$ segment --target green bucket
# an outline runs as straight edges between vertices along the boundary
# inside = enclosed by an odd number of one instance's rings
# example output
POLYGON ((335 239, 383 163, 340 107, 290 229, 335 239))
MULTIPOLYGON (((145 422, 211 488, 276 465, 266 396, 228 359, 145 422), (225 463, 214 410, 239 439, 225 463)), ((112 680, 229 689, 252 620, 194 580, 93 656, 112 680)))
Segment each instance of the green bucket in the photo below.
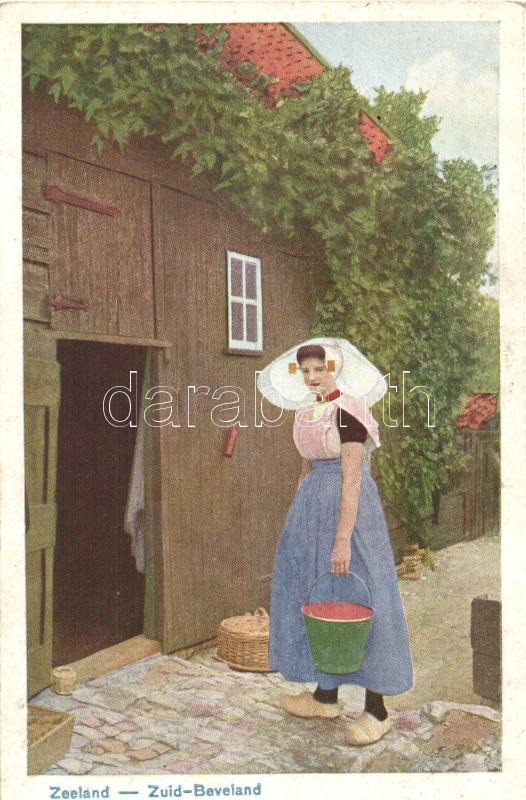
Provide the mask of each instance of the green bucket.
MULTIPOLYGON (((308 603, 302 607, 313 663, 318 672, 341 674, 357 671, 363 662, 374 611, 371 605, 371 596, 368 587, 356 573, 348 573, 358 579, 367 591, 369 606, 351 602, 328 602, 308 603)), ((317 580, 328 573, 322 573, 312 585, 309 594, 309 600, 317 580)))

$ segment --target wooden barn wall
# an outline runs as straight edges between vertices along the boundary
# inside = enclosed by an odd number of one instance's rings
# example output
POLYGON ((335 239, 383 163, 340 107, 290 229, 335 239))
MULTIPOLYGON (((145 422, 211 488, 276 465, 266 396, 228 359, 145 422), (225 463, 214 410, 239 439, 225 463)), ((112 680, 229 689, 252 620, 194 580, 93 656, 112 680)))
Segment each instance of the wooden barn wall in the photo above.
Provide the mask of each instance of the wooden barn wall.
MULTIPOLYGON (((255 372, 290 345, 307 335, 311 302, 304 263, 276 250, 240 218, 200 198, 190 198, 163 186, 161 190, 166 336, 173 343, 170 360, 164 372, 166 384, 175 387, 180 396, 180 429, 162 428, 164 458, 175 475, 166 508, 168 528, 174 532, 165 556, 166 580, 174 579, 174 590, 180 592, 181 606, 195 603, 195 615, 188 615, 188 625, 201 621, 198 637, 212 636, 222 618, 268 602, 273 557, 276 541, 297 481, 301 461, 291 441, 292 414, 277 428, 255 428, 255 372), (227 327, 225 247, 262 259, 262 286, 264 317, 264 356, 225 355, 227 327), (227 386, 239 388, 247 402, 232 459, 221 456, 227 429, 214 425, 209 416, 214 405, 233 400, 232 394, 213 400, 212 395, 227 386), (188 386, 205 387, 200 393, 188 392, 188 386), (181 552, 186 554, 185 568, 181 570, 181 552), (198 614, 198 606, 206 608, 206 614, 198 614)), ((264 406, 269 418, 272 406, 264 406)))
MULTIPOLYGON (((284 254, 216 196, 202 178, 191 178, 187 170, 169 158, 169 150, 158 143, 133 142, 124 157, 114 148, 96 156, 90 144, 92 132, 77 112, 52 104, 48 97, 24 95, 24 189, 23 193, 25 353, 29 356, 54 360, 57 344, 52 327, 84 334, 114 335, 123 342, 128 337, 152 337, 172 343, 168 351, 155 350, 152 384, 174 388, 179 394, 179 428, 162 427, 153 453, 150 489, 155 504, 150 519, 156 533, 155 548, 157 571, 156 632, 167 650, 187 646, 214 636, 220 619, 268 603, 275 545, 296 485, 301 462, 291 440, 293 414, 288 411, 280 427, 254 427, 254 373, 287 347, 307 336, 313 305, 322 290, 319 273, 307 260, 284 254), (227 354, 226 249, 258 257, 262 262, 264 355, 260 356, 227 354), (95 217, 103 230, 104 256, 113 266, 109 281, 102 257, 92 265, 99 278, 97 285, 77 285, 96 229, 74 228, 81 218, 76 210, 46 199, 44 188, 59 178, 70 192, 87 193, 100 202, 120 206, 124 212, 116 242, 109 233, 115 220, 95 217), (50 263, 56 281, 66 274, 67 259, 53 247, 59 230, 70 238, 69 292, 88 291, 97 303, 109 303, 87 326, 81 311, 50 312, 50 263), (212 406, 233 399, 232 395, 213 398, 213 392, 227 386, 241 388, 246 398, 245 414, 232 459, 221 457, 226 430, 211 423, 212 406), (140 243, 130 223, 136 203, 139 207, 140 243), (208 387, 209 395, 188 393, 187 386, 208 387)), ((465 436, 466 447, 473 453, 473 466, 463 482, 441 499, 438 523, 427 512, 425 526, 433 548, 492 532, 498 524, 499 478, 483 436, 465 436)), ((395 557, 408 539, 407 529, 386 508, 395 557)))
POLYGON ((49 232, 49 220, 52 204, 44 197, 43 188, 46 181, 47 162, 45 153, 24 152, 23 167, 23 292, 25 347, 26 354, 32 357, 54 359, 56 354, 56 342, 49 329, 51 317, 49 303, 49 265, 50 255, 49 232))
MULTIPOLYGON (((170 150, 159 143, 132 142, 124 157, 114 148, 98 156, 90 145, 92 132, 77 112, 53 104, 48 97, 24 94, 24 291, 26 355, 55 359, 56 345, 53 328, 85 336, 150 337, 169 342, 171 348, 155 350, 153 385, 171 387, 180 392, 180 428, 160 428, 158 449, 153 454, 152 495, 156 504, 157 634, 169 650, 213 637, 221 618, 268 603, 275 544, 296 485, 301 462, 292 442, 292 411, 278 428, 254 427, 254 374, 285 348, 307 336, 315 300, 322 289, 308 260, 285 254, 215 195, 204 180, 191 178, 187 170, 169 158, 170 150), (262 259, 264 355, 227 355, 226 253, 227 248, 262 259), (219 402, 232 401, 232 395, 213 400, 212 393, 223 386, 238 386, 246 396, 245 418, 231 460, 221 457, 226 430, 210 423, 210 410, 219 402), (92 214, 89 228, 84 221, 89 215, 72 206, 46 200, 45 187, 56 184, 65 191, 124 210, 123 218, 92 214), (49 300, 58 286, 67 296, 89 301, 89 311, 50 311, 49 300), (143 299, 143 313, 128 317, 125 306, 115 315, 116 302, 128 285, 143 299), (187 385, 209 386, 209 395, 196 395, 190 402, 190 422, 196 427, 188 427, 187 385), (151 289, 137 284, 136 271, 146 263, 152 275, 151 289), (134 203, 138 204, 141 243, 133 240, 134 203), (104 271, 105 259, 112 265, 110 277, 104 271), (97 248, 97 231, 102 236, 103 248, 97 248), (142 247, 140 260, 134 259, 134 252, 142 247), (111 230, 120 231, 112 241, 111 230)), ((270 417, 273 407, 264 405, 270 417)))

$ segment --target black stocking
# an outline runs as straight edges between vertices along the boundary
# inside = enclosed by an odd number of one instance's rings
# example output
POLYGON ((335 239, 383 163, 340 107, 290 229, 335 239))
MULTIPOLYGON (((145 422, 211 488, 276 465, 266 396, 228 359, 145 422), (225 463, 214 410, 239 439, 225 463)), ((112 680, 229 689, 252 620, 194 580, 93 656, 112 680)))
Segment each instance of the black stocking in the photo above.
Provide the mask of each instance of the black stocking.
POLYGON ((385 707, 383 699, 383 695, 379 694, 368 689, 366 689, 365 702, 365 710, 379 720, 382 721, 386 719, 388 715, 388 713, 385 707))
MULTIPOLYGON (((365 711, 371 714, 380 721, 385 720, 388 715, 383 699, 383 695, 366 689, 365 702, 365 711)), ((318 685, 313 694, 314 699, 323 703, 336 703, 338 699, 338 687, 329 690, 323 689, 318 685)))
POLYGON ((331 689, 323 689, 318 685, 316 689, 313 693, 313 697, 318 701, 324 703, 336 703, 338 698, 338 687, 331 689))

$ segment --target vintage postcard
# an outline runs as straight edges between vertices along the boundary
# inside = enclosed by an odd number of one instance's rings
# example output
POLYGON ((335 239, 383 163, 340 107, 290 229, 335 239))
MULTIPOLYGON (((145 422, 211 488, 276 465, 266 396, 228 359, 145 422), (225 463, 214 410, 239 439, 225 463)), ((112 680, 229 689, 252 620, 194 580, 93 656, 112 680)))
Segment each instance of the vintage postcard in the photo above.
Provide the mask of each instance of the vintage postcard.
POLYGON ((1 661, 1 791, 6 800, 63 798, 290 797, 390 792, 405 797, 523 795, 523 604, 525 293, 523 265, 523 7, 513 2, 306 2, 7 3, 2 6, 2 264, 1 661))

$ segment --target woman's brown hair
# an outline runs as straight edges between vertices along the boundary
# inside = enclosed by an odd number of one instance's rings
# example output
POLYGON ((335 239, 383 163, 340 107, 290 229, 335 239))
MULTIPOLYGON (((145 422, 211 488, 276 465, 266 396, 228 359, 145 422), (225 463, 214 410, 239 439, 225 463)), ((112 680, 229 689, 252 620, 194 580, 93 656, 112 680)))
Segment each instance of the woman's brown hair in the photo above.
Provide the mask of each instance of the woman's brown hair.
POLYGON ((325 349, 321 345, 314 344, 310 345, 305 345, 299 348, 296 354, 296 359, 299 365, 301 366, 302 361, 307 358, 317 358, 325 363, 326 357, 325 349))

